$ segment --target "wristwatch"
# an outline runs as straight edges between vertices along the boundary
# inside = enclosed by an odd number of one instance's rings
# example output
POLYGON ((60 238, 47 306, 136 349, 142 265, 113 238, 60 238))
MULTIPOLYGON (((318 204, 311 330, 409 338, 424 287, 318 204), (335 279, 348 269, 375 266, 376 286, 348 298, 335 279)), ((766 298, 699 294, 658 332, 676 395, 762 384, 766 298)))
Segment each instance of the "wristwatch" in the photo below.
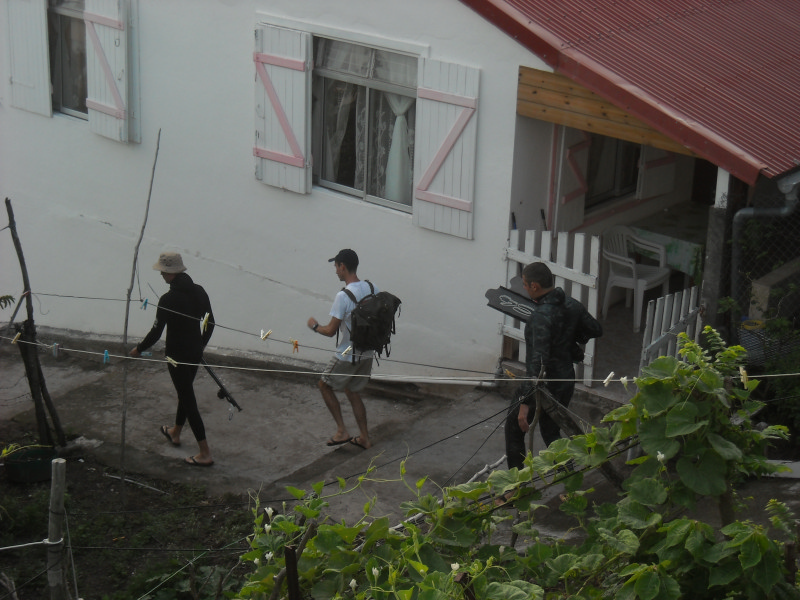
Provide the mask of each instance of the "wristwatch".
POLYGON ((316 322, 312 328, 312 330, 316 332, 319 326, 319 325, 318 321, 317 324, 316 322))

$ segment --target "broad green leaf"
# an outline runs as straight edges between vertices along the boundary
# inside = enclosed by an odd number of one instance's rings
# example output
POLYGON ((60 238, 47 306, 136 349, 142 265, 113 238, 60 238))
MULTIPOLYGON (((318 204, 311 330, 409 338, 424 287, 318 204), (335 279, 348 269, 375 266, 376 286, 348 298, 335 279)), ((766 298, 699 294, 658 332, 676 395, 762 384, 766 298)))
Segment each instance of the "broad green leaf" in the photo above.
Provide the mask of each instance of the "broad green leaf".
POLYGON ((658 480, 650 478, 645 479, 640 479, 632 482, 628 489, 631 499, 646 505, 652 506, 662 504, 666 501, 668 494, 667 488, 658 480))
POLYGON ((301 499, 306 496, 306 491, 298 489, 298 488, 291 486, 287 486, 286 488, 289 493, 297 499, 301 499))
POLYGON ((672 383, 668 381, 656 381, 641 389, 639 395, 644 410, 648 418, 656 417, 673 406, 680 400, 680 396, 675 393, 672 383))
POLYGON ((719 585, 723 586, 727 585, 742 575, 742 571, 739 565, 731 561, 728 561, 720 565, 712 566, 710 570, 708 587, 710 588, 719 585))
POLYGON ((547 566, 562 578, 567 573, 575 569, 578 562, 578 557, 574 554, 567 553, 546 561, 547 566))
POLYGON ((683 597, 680 586, 676 580, 671 576, 662 574, 660 577, 661 591, 659 595, 659 600, 677 600, 683 597))
POLYGON ((778 564, 777 557, 773 554, 764 555, 761 561, 753 570, 753 580, 766 594, 770 592, 775 584, 781 579, 781 570, 778 564))
MULTIPOLYGON (((726 558, 737 553, 736 549, 726 542, 715 544, 706 550, 704 555, 701 558, 705 561, 711 564, 717 564, 722 562, 726 558)), ((740 570, 737 563, 737 569, 740 570)))
POLYGON ((642 600, 652 600, 659 594, 660 583, 658 574, 652 570, 648 569, 642 573, 636 581, 634 587, 637 596, 642 600))
POLYGON ((667 547, 671 547, 682 543, 688 534, 692 527, 692 522, 687 519, 676 519, 663 527, 661 531, 666 530, 667 533, 664 545, 667 547))
POLYGON ((521 581, 516 581, 509 583, 492 582, 486 587, 485 596, 485 600, 537 600, 543 598, 544 592, 539 586, 521 581))
POLYGON ((636 407, 632 404, 628 403, 605 414, 600 422, 624 422, 635 421, 638 417, 638 413, 636 407))
POLYGON ((602 539, 616 551, 627 554, 635 554, 639 547, 639 539, 633 532, 627 529, 623 529, 616 533, 605 529, 599 529, 602 539))
POLYGON ((320 526, 314 539, 314 545, 319 551, 325 554, 329 554, 335 551, 342 543, 342 538, 328 526, 320 526))
POLYGON ((674 375, 679 365, 679 361, 675 357, 669 356, 663 356, 657 358, 642 369, 643 377, 638 379, 652 378, 659 379, 669 379, 674 375))
POLYGON ((468 547, 474 543, 478 538, 478 532, 463 521, 452 517, 444 517, 431 531, 429 534, 431 541, 440 543, 447 546, 468 547))
POLYGON ((516 467, 508 470, 499 469, 492 472, 487 479, 494 490, 498 493, 503 493, 517 487, 520 484, 519 471, 516 467))
POLYGON ((619 519, 628 526, 637 529, 644 529, 651 526, 656 525, 661 522, 662 518, 661 514, 653 512, 643 505, 628 498, 626 498, 618 503, 619 509, 619 519))
POLYGON ((447 488, 447 493, 454 498, 466 498, 472 500, 476 500, 489 491, 489 488, 487 484, 481 481, 477 481, 475 482, 467 483, 456 486, 455 487, 447 488))
POLYGON ((707 425, 708 421, 697 421, 697 408, 691 402, 684 402, 671 408, 667 414, 665 435, 669 438, 688 435, 707 425))
POLYGON ((740 548, 739 560, 743 569, 748 569, 754 567, 761 559, 761 552, 756 541, 751 537, 742 544, 740 548))
POLYGON ((682 481, 689 489, 701 495, 718 496, 724 493, 726 489, 726 465, 724 460, 714 451, 709 450, 701 454, 698 460, 694 461, 686 456, 679 459, 676 466, 676 470, 682 481))
POLYGON ((650 455, 656 457, 659 451, 664 455, 666 460, 668 460, 675 456, 680 450, 680 443, 676 440, 667 438, 665 434, 666 428, 666 418, 658 418, 644 421, 640 424, 639 433, 639 440, 645 452, 650 455))
POLYGON ((738 460, 742 458, 742 453, 737 445, 715 433, 709 433, 707 437, 712 446, 723 459, 728 460, 738 460))

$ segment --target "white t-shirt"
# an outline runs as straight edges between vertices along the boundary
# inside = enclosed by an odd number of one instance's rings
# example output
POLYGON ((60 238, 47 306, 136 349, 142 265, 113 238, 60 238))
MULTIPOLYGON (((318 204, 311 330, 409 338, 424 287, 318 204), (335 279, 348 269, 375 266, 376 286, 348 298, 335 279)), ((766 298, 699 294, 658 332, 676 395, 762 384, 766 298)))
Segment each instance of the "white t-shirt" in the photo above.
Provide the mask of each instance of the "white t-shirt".
MULTIPOLYGON (((351 349, 346 355, 342 353, 351 346, 350 336, 351 316, 352 311, 355 307, 355 303, 350 298, 344 291, 339 291, 335 298, 329 315, 341 320, 339 331, 339 343, 336 349, 336 357, 340 360, 352 360, 354 350, 351 349)), ((370 293, 370 284, 366 281, 362 280, 347 285, 346 287, 359 301, 370 293)), ((363 358, 370 358, 374 356, 374 351, 367 351, 362 353, 356 353, 356 360, 363 358)), ((374 293, 379 291, 377 287, 373 283, 374 293)))

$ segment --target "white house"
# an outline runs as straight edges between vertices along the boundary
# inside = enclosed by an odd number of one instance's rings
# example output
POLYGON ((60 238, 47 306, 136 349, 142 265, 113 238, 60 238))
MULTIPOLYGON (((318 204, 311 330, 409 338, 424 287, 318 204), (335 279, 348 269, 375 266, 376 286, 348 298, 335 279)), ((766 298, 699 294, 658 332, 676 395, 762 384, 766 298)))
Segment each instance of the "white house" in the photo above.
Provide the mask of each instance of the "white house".
MULTIPOLYGON (((598 233, 610 224, 634 221, 690 199, 699 157, 739 177, 721 154, 701 152, 714 131, 696 141, 620 95, 619 106, 606 100, 615 93, 578 70, 562 75, 542 39, 559 44, 503 1, 383 0, 0 0, 0 194, 12 201, 37 307, 37 325, 121 336, 135 249, 151 196, 133 292, 129 334, 135 339, 149 328, 153 313, 137 309, 142 298, 153 304, 166 287, 150 266, 165 248, 182 252, 191 275, 209 291, 219 325, 211 344, 223 350, 255 351, 320 363, 326 360, 334 343, 305 328, 309 315, 324 319, 339 284, 328 261, 340 248, 353 247, 361 258, 359 275, 398 295, 403 303, 390 359, 381 361, 378 371, 408 377, 492 375, 501 352, 501 315, 487 308, 483 292, 507 281, 506 247, 511 228, 598 233), (582 115, 612 115, 610 129, 593 129, 586 121, 552 116, 565 103, 587 107, 582 115), (530 93, 545 99, 535 108, 525 108, 530 93), (637 135, 619 133, 623 123, 636 128, 637 135), (159 132, 160 141, 150 197, 149 191, 159 132), (566 93, 557 86, 576 80, 566 93)), ((9 237, 0 234, 0 292, 19 296, 23 290, 16 257, 9 237)), ((595 75, 609 68, 595 63, 595 75)))

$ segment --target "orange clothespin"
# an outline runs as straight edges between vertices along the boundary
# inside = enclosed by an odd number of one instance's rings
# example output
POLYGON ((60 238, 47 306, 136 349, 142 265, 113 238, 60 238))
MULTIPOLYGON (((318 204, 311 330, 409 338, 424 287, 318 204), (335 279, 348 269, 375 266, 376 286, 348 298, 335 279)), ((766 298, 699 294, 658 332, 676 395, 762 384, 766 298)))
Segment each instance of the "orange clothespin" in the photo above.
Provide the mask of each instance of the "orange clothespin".
POLYGON ((299 353, 299 341, 297 340, 291 340, 293 345, 293 348, 292 353, 296 353, 295 352, 299 353))
POLYGON ((512 379, 516 378, 516 375, 514 373, 507 369, 504 369, 504 371, 505 375, 512 379))

